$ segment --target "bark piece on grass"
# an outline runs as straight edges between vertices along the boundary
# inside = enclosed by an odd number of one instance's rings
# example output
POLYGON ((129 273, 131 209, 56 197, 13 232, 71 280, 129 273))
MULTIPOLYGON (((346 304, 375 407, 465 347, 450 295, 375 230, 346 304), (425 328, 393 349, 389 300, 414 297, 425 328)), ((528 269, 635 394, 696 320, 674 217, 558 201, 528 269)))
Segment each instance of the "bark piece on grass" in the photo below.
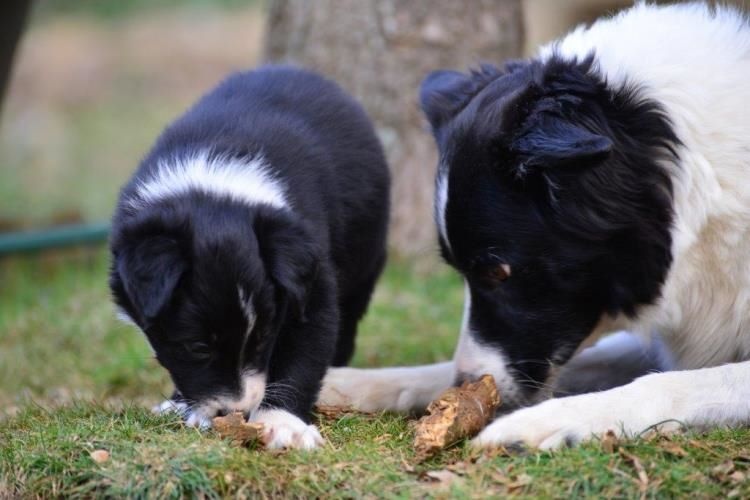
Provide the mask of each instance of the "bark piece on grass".
POLYGON ((213 428, 221 437, 230 439, 232 443, 241 446, 246 446, 252 444, 260 439, 264 427, 262 423, 247 423, 242 412, 235 412, 222 417, 215 417, 213 420, 213 428))
POLYGON ((484 428, 493 416, 500 403, 500 398, 494 379, 491 375, 484 375, 475 382, 465 382, 461 387, 448 389, 437 399, 430 403, 427 409, 428 414, 420 419, 417 424, 414 444, 418 460, 422 461, 434 455, 441 450, 461 440, 475 435, 484 428))

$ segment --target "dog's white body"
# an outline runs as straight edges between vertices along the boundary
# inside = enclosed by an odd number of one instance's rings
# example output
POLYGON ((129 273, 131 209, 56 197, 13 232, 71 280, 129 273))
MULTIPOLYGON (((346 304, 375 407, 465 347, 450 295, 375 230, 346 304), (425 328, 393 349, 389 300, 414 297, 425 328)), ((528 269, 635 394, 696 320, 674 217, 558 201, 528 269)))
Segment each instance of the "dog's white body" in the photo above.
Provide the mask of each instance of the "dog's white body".
MULTIPOLYGON (((575 442, 610 431, 631 436, 658 424, 708 426, 747 424, 750 420, 750 184, 750 114, 744 110, 750 99, 750 28, 741 14, 725 7, 713 11, 701 3, 662 7, 640 4, 618 16, 576 30, 563 39, 540 50, 542 60, 556 53, 563 57, 582 59, 594 52, 597 67, 612 88, 631 84, 642 89, 643 96, 661 104, 683 144, 678 147, 679 164, 669 167, 674 188, 673 199, 675 219, 672 234, 673 262, 657 303, 639 311, 635 320, 607 319, 592 337, 622 326, 646 339, 654 330, 661 333, 676 371, 646 375, 627 385, 602 392, 546 401, 497 419, 474 442, 486 446, 517 442, 547 448, 575 442)), ((457 365, 481 365, 496 354, 472 344, 464 326, 454 361, 425 367, 371 370, 339 369, 329 371, 320 399, 326 403, 352 404, 367 410, 387 409, 400 411, 419 409, 452 383, 457 365)), ((493 373, 502 391, 507 373, 495 369, 493 373)), ((487 366, 499 365, 495 359, 487 366)))

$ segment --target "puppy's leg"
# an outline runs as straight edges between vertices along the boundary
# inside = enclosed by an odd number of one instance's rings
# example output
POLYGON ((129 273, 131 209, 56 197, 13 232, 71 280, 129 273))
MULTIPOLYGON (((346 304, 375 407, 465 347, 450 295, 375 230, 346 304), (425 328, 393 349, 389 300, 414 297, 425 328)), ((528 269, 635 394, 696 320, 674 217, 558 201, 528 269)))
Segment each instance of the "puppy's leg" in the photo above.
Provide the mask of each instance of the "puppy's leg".
POLYGON ((371 271, 345 296, 341 297, 339 334, 337 340, 336 352, 332 362, 332 366, 345 366, 349 363, 354 351, 358 323, 364 315, 368 306, 376 283, 385 262, 385 251, 374 261, 371 271))
POLYGON ((349 406, 364 412, 387 411, 406 412, 423 411, 429 403, 454 382, 455 376, 455 364, 451 361, 431 365, 370 369, 344 368, 331 368, 326 375, 318 401, 322 405, 349 406))
POLYGON ((601 392, 549 400, 538 405, 522 409, 498 419, 486 428, 474 441, 474 445, 486 447, 518 443, 545 449, 567 445, 604 435, 609 429, 622 436, 634 436, 656 425, 666 431, 685 425, 705 428, 746 424, 750 422, 750 361, 705 369, 659 373, 644 376, 627 385, 601 392))
MULTIPOLYGON (((307 307, 306 320, 292 320, 282 327, 271 355, 264 397, 259 409, 251 414, 250 420, 265 424, 263 440, 268 448, 289 448, 312 449, 323 443, 323 439, 315 426, 310 424, 311 412, 328 365, 333 356, 338 325, 338 315, 333 284, 321 281, 316 284, 307 307)), ((333 274, 321 272, 324 277, 333 274)))

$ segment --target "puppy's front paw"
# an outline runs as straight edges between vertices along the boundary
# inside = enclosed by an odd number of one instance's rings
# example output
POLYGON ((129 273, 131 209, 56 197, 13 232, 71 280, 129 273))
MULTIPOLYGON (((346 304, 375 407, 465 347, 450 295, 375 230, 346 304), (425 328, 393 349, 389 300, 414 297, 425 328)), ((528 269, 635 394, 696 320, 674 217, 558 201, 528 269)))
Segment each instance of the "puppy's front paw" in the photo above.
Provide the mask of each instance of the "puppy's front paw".
POLYGON ((185 415, 187 413, 188 407, 186 403, 169 399, 168 399, 153 407, 151 411, 155 414, 160 415, 174 413, 181 415, 185 415))
POLYGON ((152 408, 152 412, 159 415, 172 414, 182 416, 187 426, 194 427, 204 430, 212 427, 212 417, 206 409, 202 408, 190 408, 186 403, 169 399, 171 400, 166 400, 152 408))
POLYGON ((313 449, 323 444, 324 440, 315 426, 307 424, 294 415, 284 410, 276 409, 267 409, 259 411, 253 421, 265 424, 262 440, 267 449, 313 449))
POLYGON ((206 430, 212 427, 212 417, 203 412, 199 410, 190 410, 186 413, 185 420, 185 424, 190 427, 195 427, 201 430, 206 430))

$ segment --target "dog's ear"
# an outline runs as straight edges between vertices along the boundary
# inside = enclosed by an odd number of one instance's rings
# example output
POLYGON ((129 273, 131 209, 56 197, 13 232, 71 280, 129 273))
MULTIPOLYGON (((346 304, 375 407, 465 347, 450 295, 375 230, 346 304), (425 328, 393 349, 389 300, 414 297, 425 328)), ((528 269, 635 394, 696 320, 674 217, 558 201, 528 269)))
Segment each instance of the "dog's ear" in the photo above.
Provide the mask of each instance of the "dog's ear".
POLYGON ((272 216, 261 216, 256 219, 254 227, 261 255, 266 271, 286 302, 290 312, 297 318, 305 321, 305 309, 310 291, 316 278, 320 262, 321 253, 310 233, 303 225, 294 221, 284 214, 277 213, 272 216))
POLYGON ((180 279, 187 269, 188 263, 180 248, 179 243, 174 239, 163 236, 152 236, 119 252, 116 258, 115 265, 125 291, 132 304, 144 322, 148 323, 158 316, 168 304, 180 279))
POLYGON ((613 141, 609 138, 591 131, 565 117, 542 114, 533 118, 522 133, 513 139, 511 146, 511 151, 519 155, 521 169, 541 167, 541 168, 571 165, 581 167, 589 165, 595 161, 605 159, 613 149, 613 141))
POLYGON ((420 99, 421 107, 434 132, 438 130, 461 110, 469 99, 473 86, 471 76, 456 71, 438 70, 427 75, 422 82, 420 88, 420 99))

